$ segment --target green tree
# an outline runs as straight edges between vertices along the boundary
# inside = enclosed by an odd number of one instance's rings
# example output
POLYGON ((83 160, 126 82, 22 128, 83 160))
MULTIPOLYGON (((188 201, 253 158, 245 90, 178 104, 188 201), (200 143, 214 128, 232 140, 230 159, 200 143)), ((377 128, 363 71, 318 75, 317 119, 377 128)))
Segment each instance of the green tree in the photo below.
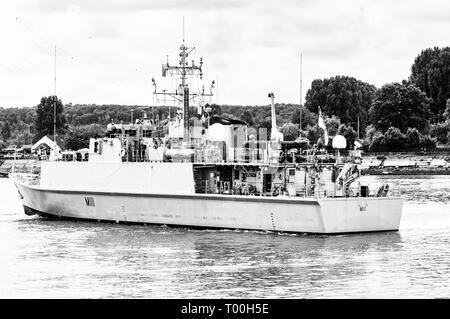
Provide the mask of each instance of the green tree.
POLYGON ((424 49, 415 59, 411 69, 410 81, 422 90, 428 97, 432 99, 431 107, 431 111, 433 115, 432 120, 436 122, 441 120, 445 109, 447 99, 450 98, 450 47, 439 48, 438 47, 424 49))
POLYGON ((376 131, 374 134, 369 146, 369 150, 372 152, 381 152, 386 151, 386 145, 385 138, 384 134, 379 131, 376 131))
POLYGON ((308 125, 306 129, 307 134, 306 135, 311 144, 318 144, 319 140, 323 135, 323 130, 316 125, 308 125))
POLYGON ((422 135, 421 138, 420 142, 420 146, 426 150, 431 150, 435 148, 436 146, 436 139, 431 137, 430 135, 422 135))
POLYGON ((331 116, 333 117, 325 117, 324 122, 328 132, 329 137, 330 136, 334 136, 339 133, 338 132, 339 128, 341 125, 340 119, 335 116, 331 116))
POLYGON ((295 139, 299 137, 300 133, 300 130, 297 125, 296 125, 292 123, 286 123, 280 128, 280 132, 283 133, 283 139, 286 141, 295 141, 295 139))
POLYGON ((389 127, 387 131, 385 132, 384 136, 384 140, 386 147, 388 151, 401 151, 406 149, 406 145, 407 139, 405 135, 398 128, 394 127, 389 127))
POLYGON ((407 147, 408 149, 412 149, 420 147, 421 143, 421 140, 422 136, 419 131, 415 128, 408 128, 407 132, 406 133, 406 141, 407 147))
POLYGON ((105 129, 102 125, 96 124, 92 124, 88 125, 76 127, 71 127, 68 131, 66 135, 65 144, 66 149, 74 150, 78 150, 84 148, 89 148, 89 142, 90 138, 94 138, 103 137, 105 134, 105 129))
POLYGON ((360 134, 362 135, 368 123, 368 111, 372 103, 376 91, 376 87, 368 83, 363 82, 352 77, 344 76, 337 76, 322 80, 317 79, 312 82, 311 87, 306 94, 305 105, 308 110, 317 113, 320 106, 324 115, 339 117, 341 123, 350 125, 357 128, 358 119, 360 126, 360 134))
POLYGON ((369 111, 370 120, 376 128, 384 132, 391 126, 400 129, 401 132, 406 132, 408 127, 416 127, 421 133, 428 125, 428 121, 431 115, 429 110, 430 104, 430 99, 414 85, 406 85, 398 83, 385 84, 381 89, 376 92, 374 101, 369 111))
POLYGON ((433 125, 431 125, 430 133, 431 137, 435 137, 439 143, 443 144, 447 144, 449 142, 448 135, 450 131, 450 121, 449 121, 441 123, 437 123, 433 125))
POLYGON ((42 97, 40 103, 37 107, 36 112, 37 115, 35 125, 35 133, 34 142, 46 135, 54 135, 54 108, 56 103, 56 133, 62 134, 65 128, 66 121, 63 112, 63 105, 60 99, 57 98, 57 96, 51 96, 47 97, 42 97))
POLYGON ((354 142, 357 138, 357 132, 349 125, 345 124, 341 124, 338 130, 338 134, 343 135, 347 141, 347 147, 348 149, 352 149, 354 145, 354 142))
POLYGON ((11 136, 11 130, 9 122, 5 122, 1 130, 1 134, 4 141, 7 141, 11 136))
POLYGON ((373 125, 370 125, 366 127, 366 132, 364 136, 364 138, 362 142, 364 151, 379 151, 376 146, 373 145, 373 141, 378 137, 378 139, 380 135, 384 137, 382 133, 376 129, 373 125))
MULTIPOLYGON (((317 114, 312 112, 303 106, 301 108, 302 115, 301 113, 302 126, 301 126, 303 130, 309 126, 313 126, 317 124, 318 122, 318 116, 317 114)), ((293 124, 295 124, 299 125, 300 121, 300 108, 296 107, 290 119, 293 124)))
POLYGON ((11 140, 11 144, 14 144, 19 146, 28 145, 32 143, 33 137, 28 131, 20 131, 22 132, 17 132, 11 140))
POLYGON ((250 111, 249 110, 245 110, 240 118, 242 121, 246 122, 249 126, 253 126, 254 124, 254 120, 252 115, 250 111))

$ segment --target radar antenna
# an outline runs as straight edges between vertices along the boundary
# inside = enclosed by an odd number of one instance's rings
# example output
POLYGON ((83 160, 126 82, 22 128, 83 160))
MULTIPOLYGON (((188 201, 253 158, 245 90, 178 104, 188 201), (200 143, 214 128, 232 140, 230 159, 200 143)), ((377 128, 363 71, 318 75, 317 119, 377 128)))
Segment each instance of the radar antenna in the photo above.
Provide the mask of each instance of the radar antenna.
POLYGON ((198 65, 192 60, 189 66, 188 58, 191 52, 195 50, 195 47, 187 47, 184 42, 185 41, 184 22, 184 16, 183 18, 183 42, 179 49, 180 51, 179 55, 180 59, 178 65, 170 65, 167 55, 167 62, 162 65, 162 77, 166 77, 167 75, 174 76, 180 76, 181 83, 175 92, 158 92, 154 78, 152 78, 152 83, 154 87, 153 95, 168 95, 172 97, 177 101, 183 103, 183 123, 184 127, 183 134, 183 142, 190 142, 190 135, 189 131, 190 125, 189 121, 190 119, 190 111, 189 107, 190 101, 207 96, 213 96, 212 89, 214 86, 214 80, 212 83, 210 92, 206 94, 203 90, 198 93, 190 93, 189 87, 186 80, 188 76, 194 76, 198 75, 202 81, 203 75, 203 59, 201 56, 198 65))

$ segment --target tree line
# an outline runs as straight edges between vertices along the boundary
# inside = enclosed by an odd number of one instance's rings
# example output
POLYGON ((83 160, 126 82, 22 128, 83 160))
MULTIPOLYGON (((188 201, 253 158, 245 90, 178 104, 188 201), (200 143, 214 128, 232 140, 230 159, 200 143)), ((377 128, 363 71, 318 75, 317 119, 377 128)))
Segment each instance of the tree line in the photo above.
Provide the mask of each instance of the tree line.
MULTIPOLYGON (((277 103, 276 108, 277 125, 283 133, 286 140, 295 140, 300 136, 308 138, 311 143, 323 143, 323 132, 318 126, 318 112, 320 107, 330 137, 339 134, 345 135, 350 149, 357 138, 366 151, 403 151, 434 148, 437 144, 450 145, 450 47, 440 48, 436 47, 423 50, 414 60, 409 77, 401 82, 387 83, 380 88, 349 76, 341 75, 323 79, 315 79, 306 94, 305 105, 277 103)), ((86 147, 90 136, 101 136, 109 122, 125 123, 142 116, 146 113, 147 117, 164 121, 169 116, 175 116, 176 109, 162 106, 152 107, 141 105, 95 105, 64 104, 55 96, 43 97, 37 106, 29 108, 0 108, 0 146, 31 144, 43 136, 53 134, 53 115, 55 103, 57 114, 57 133, 65 136, 67 149, 86 147)), ((270 105, 257 106, 219 105, 212 104, 210 115, 219 114, 225 117, 240 119, 256 128, 266 127, 270 134, 271 122, 270 105)), ((196 115, 196 108, 192 108, 191 114, 196 115)))

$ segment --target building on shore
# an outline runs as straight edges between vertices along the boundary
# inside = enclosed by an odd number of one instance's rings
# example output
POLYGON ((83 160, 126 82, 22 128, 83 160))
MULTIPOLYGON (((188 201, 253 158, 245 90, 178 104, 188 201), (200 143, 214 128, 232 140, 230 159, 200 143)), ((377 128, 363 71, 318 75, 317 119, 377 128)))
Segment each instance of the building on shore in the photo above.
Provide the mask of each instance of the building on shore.
POLYGON ((39 140, 32 146, 31 151, 36 154, 42 159, 48 159, 51 154, 56 154, 56 157, 61 158, 62 156, 62 152, 65 148, 64 147, 65 144, 62 138, 58 136, 54 139, 54 135, 46 135, 39 140))

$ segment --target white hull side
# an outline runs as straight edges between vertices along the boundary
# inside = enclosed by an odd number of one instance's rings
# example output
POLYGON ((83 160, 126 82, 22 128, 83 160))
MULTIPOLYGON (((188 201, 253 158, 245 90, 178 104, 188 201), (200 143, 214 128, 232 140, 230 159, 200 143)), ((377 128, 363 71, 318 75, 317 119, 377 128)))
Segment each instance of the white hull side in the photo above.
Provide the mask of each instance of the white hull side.
POLYGON ((59 217, 124 222, 192 226, 197 227, 245 229, 291 232, 322 233, 339 233, 398 230, 400 221, 403 200, 399 198, 372 198, 312 199, 218 195, 172 195, 138 194, 47 190, 15 182, 22 197, 23 205, 38 212, 59 217))
POLYGON ((353 197, 349 198, 328 198, 319 200, 321 208, 321 213, 324 224, 325 233, 358 232, 364 232, 388 230, 398 230, 402 215, 403 199, 396 197, 353 197))

